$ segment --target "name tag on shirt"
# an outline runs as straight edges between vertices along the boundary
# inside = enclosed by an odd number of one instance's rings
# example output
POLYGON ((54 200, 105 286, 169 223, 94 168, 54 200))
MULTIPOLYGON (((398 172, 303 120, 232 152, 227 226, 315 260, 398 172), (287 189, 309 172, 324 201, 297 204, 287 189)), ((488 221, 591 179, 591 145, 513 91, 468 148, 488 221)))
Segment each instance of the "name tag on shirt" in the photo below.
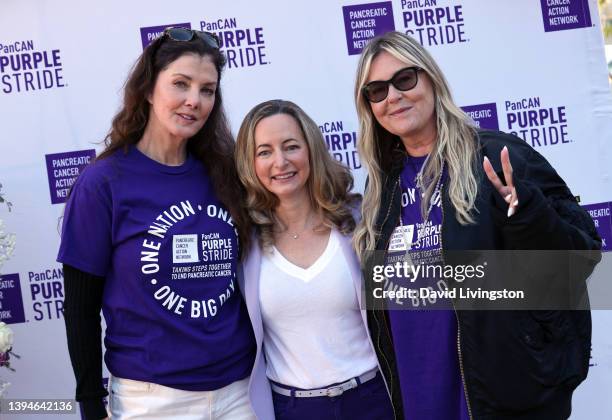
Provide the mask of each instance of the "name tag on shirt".
POLYGON ((406 251, 410 250, 412 246, 415 228, 414 225, 408 225, 406 226, 399 226, 395 228, 391 236, 389 244, 389 251, 406 251))

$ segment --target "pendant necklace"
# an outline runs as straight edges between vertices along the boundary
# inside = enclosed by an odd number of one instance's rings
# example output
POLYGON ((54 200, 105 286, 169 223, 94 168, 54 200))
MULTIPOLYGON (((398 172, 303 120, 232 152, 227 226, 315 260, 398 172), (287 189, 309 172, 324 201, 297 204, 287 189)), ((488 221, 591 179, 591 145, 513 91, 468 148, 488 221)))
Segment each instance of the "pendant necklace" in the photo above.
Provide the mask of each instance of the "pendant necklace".
POLYGON ((289 232, 289 230, 286 231, 289 236, 295 240, 299 239, 301 235, 309 229, 308 226, 312 213, 311 211, 305 221, 304 228, 298 233, 293 233, 289 232))

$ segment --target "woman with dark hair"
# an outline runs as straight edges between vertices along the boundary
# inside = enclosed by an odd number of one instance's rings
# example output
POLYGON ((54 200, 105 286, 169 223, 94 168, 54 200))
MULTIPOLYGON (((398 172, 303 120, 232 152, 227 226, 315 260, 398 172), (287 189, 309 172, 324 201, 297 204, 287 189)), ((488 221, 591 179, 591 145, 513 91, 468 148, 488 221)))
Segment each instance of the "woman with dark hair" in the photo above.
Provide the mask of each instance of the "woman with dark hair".
MULTIPOLYGON (((178 418, 183 419, 254 419, 247 393, 248 379, 254 362, 255 342, 243 301, 237 289, 236 272, 238 257, 249 244, 245 213, 240 205, 240 188, 233 158, 233 140, 225 118, 219 84, 225 61, 214 34, 181 28, 169 28, 141 54, 125 85, 123 106, 114 119, 103 153, 78 177, 66 205, 58 260, 64 264, 65 292, 65 317, 69 350, 77 382, 76 399, 81 402, 86 419, 106 418, 103 402, 100 308, 106 321, 104 360, 111 374, 109 408, 112 419, 178 418)), ((271 404, 266 382, 260 388, 259 405, 271 404)))
MULTIPOLYGON (((597 257, 601 244, 591 219, 579 205, 564 181, 541 155, 517 137, 500 132, 479 130, 453 101, 447 81, 434 59, 417 41, 399 32, 390 32, 370 41, 362 52, 357 70, 355 98, 360 126, 358 146, 361 159, 369 175, 362 208, 362 220, 356 229, 354 241, 363 262, 385 259, 395 251, 412 255, 414 264, 427 258, 427 265, 444 265, 452 255, 475 255, 476 250, 594 250, 597 257)), ((458 420, 469 419, 565 419, 570 415, 572 390, 587 376, 590 349, 590 313, 586 311, 494 311, 456 311, 451 305, 429 306, 419 310, 396 310, 388 303, 368 312, 370 331, 392 396, 396 419, 458 420)), ((547 273, 544 284, 560 284, 561 280, 547 273)), ((592 269, 593 260, 586 262, 585 273, 592 269)), ((372 289, 372 278, 366 278, 366 288, 372 289)), ((463 280, 454 278, 445 288, 463 280)), ((572 279, 584 285, 584 277, 572 279)))
MULTIPOLYGON (((357 259, 351 244, 352 233, 356 225, 359 196, 351 193, 353 180, 349 170, 331 157, 316 123, 297 105, 289 101, 273 100, 256 105, 245 117, 237 137, 236 158, 240 178, 246 189, 246 204, 257 234, 244 265, 244 275, 240 280, 257 341, 257 354, 251 382, 272 381, 274 411, 277 420, 343 419, 352 420, 386 420, 393 417, 389 397, 367 330, 365 311, 361 310, 361 276, 357 259)), ((252 385, 249 392, 257 391, 252 385)))

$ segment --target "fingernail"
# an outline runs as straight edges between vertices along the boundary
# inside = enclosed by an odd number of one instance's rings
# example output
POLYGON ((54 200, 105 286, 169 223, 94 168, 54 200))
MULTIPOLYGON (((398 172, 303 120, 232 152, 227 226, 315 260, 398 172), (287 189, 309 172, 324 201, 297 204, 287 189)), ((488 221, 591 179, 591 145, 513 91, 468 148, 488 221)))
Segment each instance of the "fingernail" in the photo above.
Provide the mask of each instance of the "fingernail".
POLYGON ((507 216, 509 218, 513 215, 515 211, 514 207, 510 206, 508 209, 507 216))
POLYGON ((512 195, 511 194, 507 194, 509 195, 505 196, 504 200, 508 203, 510 203, 510 201, 512 197, 512 195))
POLYGON ((505 146, 504 145, 503 150, 507 150, 507 146, 505 146))
POLYGON ((518 206, 518 200, 519 199, 515 200, 512 204, 513 208, 514 207, 518 206))
POLYGON ((485 161, 488 162, 489 160, 487 156, 484 156, 483 161, 484 163, 485 161))

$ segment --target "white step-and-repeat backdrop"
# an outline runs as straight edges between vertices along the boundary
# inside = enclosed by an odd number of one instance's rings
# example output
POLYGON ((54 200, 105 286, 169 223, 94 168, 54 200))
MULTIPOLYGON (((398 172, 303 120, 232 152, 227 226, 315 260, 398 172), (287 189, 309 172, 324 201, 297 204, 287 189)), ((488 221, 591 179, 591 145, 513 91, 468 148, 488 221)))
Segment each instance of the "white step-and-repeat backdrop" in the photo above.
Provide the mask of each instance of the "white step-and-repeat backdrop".
MULTIPOLYGON (((249 109, 261 101, 280 97, 298 103, 317 121, 333 156, 355 171, 358 189, 363 189, 364 173, 355 147, 357 126, 352 93, 358 54, 369 38, 392 29, 411 34, 431 51, 447 75, 457 102, 483 127, 514 132, 548 158, 596 220, 607 250, 612 246, 611 208, 612 194, 612 105, 596 0, 397 0, 367 3, 359 0, 262 1, 157 1, 0 0, 0 193, 13 204, 11 212, 0 202, 0 217, 7 232, 16 234, 16 253, 4 264, 0 281, 0 320, 10 324, 15 333, 14 349, 22 358, 13 362, 16 373, 0 368, 0 378, 12 382, 4 398, 74 398, 74 380, 68 356, 62 312, 63 280, 61 265, 55 262, 59 241, 58 224, 69 189, 83 167, 97 154, 120 100, 121 89, 129 69, 144 47, 167 26, 184 26, 218 33, 229 62, 222 85, 234 132, 249 109)), ((575 392, 573 419, 612 419, 612 312, 594 311, 592 366, 587 381, 575 392)), ((3 419, 28 417, 3 415, 3 419)))

